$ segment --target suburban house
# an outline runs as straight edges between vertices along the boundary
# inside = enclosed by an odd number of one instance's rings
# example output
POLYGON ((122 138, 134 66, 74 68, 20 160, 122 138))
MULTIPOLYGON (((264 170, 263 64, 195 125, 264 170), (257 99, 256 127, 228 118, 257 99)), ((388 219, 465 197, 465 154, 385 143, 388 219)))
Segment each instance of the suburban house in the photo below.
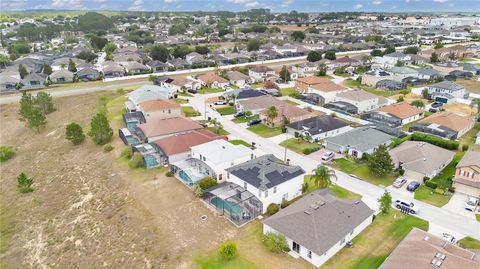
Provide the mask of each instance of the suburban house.
POLYGON ((276 105, 277 116, 271 120, 268 116, 268 111, 267 113, 268 108, 264 110, 259 113, 261 120, 268 126, 274 127, 283 125, 285 121, 290 122, 294 122, 303 120, 314 116, 315 115, 305 110, 297 107, 286 103, 280 105, 276 105))
POLYGON ((307 92, 308 92, 308 88, 309 88, 314 85, 321 84, 332 83, 334 83, 327 78, 325 78, 314 76, 308 76, 306 77, 299 77, 295 82, 295 86, 298 91, 302 93, 307 92))
POLYGON ((348 199, 339 199, 330 189, 320 189, 308 194, 299 200, 270 217, 263 222, 263 234, 272 233, 284 235, 290 248, 289 254, 296 258, 300 257, 317 267, 321 266, 332 257, 367 227, 370 225, 373 220, 374 210, 370 209, 365 203, 360 200, 348 199))
POLYGON ((472 118, 453 113, 454 112, 439 112, 421 120, 413 126, 409 128, 409 132, 420 132, 429 134, 434 135, 448 139, 457 139, 463 136, 467 132, 474 127, 475 122, 472 118))
POLYGON ((55 71, 50 75, 49 76, 49 80, 53 83, 64 83, 73 82, 74 76, 75 75, 71 72, 70 71, 61 69, 62 70, 55 71))
POLYGON ((147 123, 151 120, 162 119, 181 117, 182 116, 181 111, 181 106, 175 102, 168 99, 163 100, 162 99, 158 100, 151 100, 145 101, 140 103, 138 107, 138 111, 142 112, 147 123))
POLYGON ((82 81, 86 81, 97 80, 101 78, 101 75, 99 71, 93 68, 89 67, 79 70, 76 74, 77 78, 77 79, 82 81))
POLYGON ((0 74, 0 92, 2 93, 7 92, 16 91, 16 86, 20 84, 20 79, 16 77, 2 74, 0 74))
POLYGON ((404 79, 408 77, 416 77, 418 76, 418 72, 415 69, 407 67, 399 67, 395 66, 387 70, 391 75, 391 77, 390 79, 401 82, 404 79))
POLYGON ((417 71, 418 75, 419 78, 428 80, 435 79, 442 77, 442 75, 436 70, 432 68, 416 68, 415 70, 417 71))
POLYGON ((238 164, 226 169, 226 181, 240 186, 254 194, 262 202, 262 212, 266 212, 267 206, 273 203, 280 204, 284 201, 288 201, 297 197, 302 194, 302 185, 304 181, 304 177, 305 171, 299 166, 286 164, 277 158, 272 154, 268 154, 256 158, 243 163, 238 164))
POLYGON ((389 135, 374 128, 370 127, 361 127, 348 131, 342 134, 331 137, 325 138, 325 146, 327 149, 335 152, 344 153, 344 152, 353 157, 358 158, 362 158, 363 153, 371 154, 379 145, 388 145, 391 143, 393 136, 389 135))
POLYGON ((41 88, 45 86, 45 84, 46 78, 43 76, 37 73, 32 73, 27 75, 21 80, 21 84, 24 89, 26 89, 41 88))
POLYGON ((395 52, 384 55, 383 58, 384 58, 388 61, 393 63, 397 63, 397 61, 400 61, 404 63, 409 63, 411 60, 411 55, 402 53, 403 52, 395 52))
POLYGON ((457 99, 464 99, 468 98, 469 93, 466 91, 465 87, 456 83, 449 81, 443 81, 438 83, 430 85, 426 87, 431 98, 435 100, 444 103, 449 103, 457 99))
POLYGON ((116 63, 108 63, 110 64, 105 64, 103 68, 103 73, 105 78, 109 78, 120 77, 124 76, 125 72, 124 68, 118 64, 116 63))
POLYGON ((414 227, 410 232, 400 243, 386 259, 378 269, 405 269, 403 268, 416 269, 437 268, 444 269, 478 269, 480 266, 480 258, 478 254, 469 250, 460 247, 442 238, 414 227))
POLYGON ((425 142, 413 141, 406 141, 389 151, 393 163, 395 168, 402 168, 405 172, 404 177, 422 182, 424 177, 432 178, 442 171, 444 167, 448 165, 452 160, 455 152, 453 152, 431 144, 425 142))
POLYGON ((232 98, 237 102, 241 100, 245 100, 260 96, 264 96, 267 94, 264 92, 256 89, 248 88, 242 88, 238 89, 226 91, 223 96, 228 99, 232 98))
POLYGON ((368 86, 372 87, 376 87, 377 83, 380 81, 393 78, 390 73, 380 69, 370 71, 366 73, 361 76, 362 80, 361 83, 368 86))
POLYGON ((162 87, 154 85, 144 85, 137 89, 133 91, 128 94, 128 100, 126 105, 128 110, 136 110, 141 102, 153 100, 168 99, 173 98, 176 90, 170 87, 162 87))
POLYGON ((158 86, 165 87, 169 87, 175 89, 176 91, 187 90, 197 90, 201 87, 201 83, 198 81, 189 77, 184 76, 180 76, 178 77, 163 77, 157 78, 156 83, 160 85, 158 86))
POLYGON ((376 109, 383 106, 387 105, 388 103, 387 99, 383 97, 361 90, 350 90, 352 91, 347 91, 339 93, 335 97, 335 102, 343 102, 351 104, 358 108, 358 113, 361 113, 376 109))
POLYGON ((398 127, 418 120, 424 117, 424 110, 411 105, 405 102, 396 103, 373 110, 362 115, 362 119, 378 123, 385 124, 392 127, 398 127))
POLYGON ((352 90, 341 85, 329 81, 328 83, 321 83, 310 86, 307 90, 306 93, 316 94, 322 97, 324 101, 324 103, 329 103, 334 101, 336 96, 341 93, 343 93, 352 90))
POLYGON ((235 85, 238 87, 243 87, 247 85, 250 81, 250 77, 238 71, 228 71, 226 74, 227 79, 229 80, 230 84, 235 85))
POLYGON ((299 78, 300 77, 313 76, 319 71, 319 66, 317 63, 311 62, 306 62, 296 65, 292 66, 292 72, 297 73, 299 78))
POLYGON ((135 61, 130 61, 132 62, 127 62, 129 63, 125 65, 125 70, 130 74, 136 74, 147 73, 151 71, 148 67, 140 63, 135 61))
POLYGON ((466 153, 457 165, 455 174, 453 180, 453 185, 456 189, 456 191, 477 197, 480 196, 480 151, 473 151, 471 150, 466 152, 466 153))
POLYGON ((229 85, 229 81, 219 76, 214 73, 207 73, 205 74, 198 75, 197 74, 196 79, 200 81, 202 86, 208 87, 211 88, 225 88, 229 85))
POLYGON ((263 95, 261 96, 255 97, 247 99, 237 100, 235 105, 237 111, 243 111, 241 112, 249 111, 253 113, 251 114, 257 114, 266 109, 272 106, 277 106, 285 104, 286 103, 276 98, 269 95, 263 95))
POLYGON ((149 143, 165 137, 177 134, 195 130, 199 130, 203 128, 200 124, 190 119, 182 117, 177 118, 159 119, 150 120, 150 122, 142 123, 133 128, 133 133, 138 137, 140 141, 148 142, 149 143))
POLYGON ((253 82, 264 82, 268 80, 276 80, 277 76, 274 70, 269 67, 260 65, 258 65, 249 68, 249 76, 253 82))
POLYGON ((347 123, 343 121, 328 115, 321 115, 290 123, 286 127, 288 133, 294 136, 297 134, 305 137, 310 136, 312 141, 318 141, 326 138, 344 133, 352 129, 347 123))

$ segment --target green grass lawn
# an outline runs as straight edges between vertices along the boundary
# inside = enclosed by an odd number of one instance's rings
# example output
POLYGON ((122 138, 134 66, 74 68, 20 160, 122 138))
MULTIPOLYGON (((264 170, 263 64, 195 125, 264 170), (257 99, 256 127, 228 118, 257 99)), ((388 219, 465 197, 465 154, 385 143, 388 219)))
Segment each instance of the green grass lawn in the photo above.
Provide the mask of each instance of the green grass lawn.
POLYGON ((204 269, 225 269, 229 268, 244 269, 250 269, 259 268, 255 264, 240 256, 235 258, 230 261, 226 261, 220 257, 218 253, 213 252, 207 256, 202 257, 198 257, 195 261, 199 267, 199 268, 204 269))
POLYGON ((224 89, 218 88, 202 88, 198 90, 197 93, 201 94, 216 93, 220 92, 224 92, 224 89))
POLYGON ((193 95, 189 93, 186 93, 180 92, 179 91, 178 96, 191 97, 193 97, 193 95))
POLYGON ((217 134, 218 135, 225 136, 230 134, 230 133, 222 128, 223 129, 220 129, 218 133, 216 132, 214 127, 206 127, 205 129, 217 134))
POLYGON ((180 98, 176 98, 175 101, 176 103, 181 104, 185 104, 189 102, 189 100, 187 99, 180 98))
POLYGON ((232 121, 236 123, 245 123, 253 119, 259 119, 259 115, 255 115, 248 117, 244 116, 236 118, 235 117, 232 121))
POLYGON ((253 88, 264 88, 264 83, 258 82, 256 83, 251 84, 249 85, 253 88))
POLYGON ((234 145, 243 145, 249 148, 251 148, 252 145, 249 143, 243 140, 239 139, 235 139, 233 140, 229 140, 230 143, 234 145))
POLYGON ((320 145, 316 143, 309 143, 302 139, 292 138, 290 138, 280 143, 280 145, 286 147, 291 150, 296 152, 299 153, 303 154, 304 150, 311 149, 317 151, 320 149, 320 145))
POLYGON ((469 148, 475 145, 476 134, 480 131, 480 123, 476 123, 473 128, 465 134, 459 139, 459 148, 461 151, 462 145, 468 145, 469 147, 469 148))
POLYGON ((467 237, 464 238, 458 241, 459 246, 463 248, 472 249, 480 249, 480 241, 473 238, 467 236, 467 237))
MULTIPOLYGON (((331 190, 336 194, 336 196, 342 199, 360 199, 363 197, 362 196, 356 193, 352 192, 337 185, 332 184, 332 185, 328 187, 331 190)), ((304 176, 304 182, 308 184, 307 194, 308 193, 314 191, 318 188, 312 179, 311 175, 308 175, 304 176)))
POLYGON ((362 83, 356 80, 347 79, 342 83, 346 86, 355 89, 361 89, 365 91, 369 92, 373 94, 385 97, 388 97, 397 93, 394 92, 387 91, 385 90, 375 89, 375 88, 360 84, 362 83))
POLYGON ((480 222, 480 214, 476 214, 475 217, 476 215, 476 220, 480 222))
POLYGON ((466 152, 458 151, 457 152, 453 158, 453 160, 442 170, 440 174, 432 178, 431 180, 441 185, 443 184, 448 185, 452 183, 452 178, 455 173, 456 169, 456 165, 461 159, 465 153, 466 152))
POLYGON ((297 92, 296 88, 292 87, 293 88, 282 88, 280 91, 282 96, 289 96, 293 95, 298 94, 298 90, 297 92))
POLYGON ((431 189, 425 186, 426 185, 422 185, 415 191, 414 198, 417 200, 423 201, 438 207, 441 207, 448 203, 451 197, 451 195, 446 196, 435 192, 431 189))
POLYGON ((341 159, 337 159, 332 162, 331 166, 344 172, 350 174, 352 174, 366 181, 376 185, 380 185, 387 186, 392 184, 394 180, 393 173, 383 177, 377 177, 371 174, 368 167, 366 163, 362 162, 358 162, 352 161, 342 158, 341 159))
POLYGON ((260 136, 264 137, 265 138, 276 136, 282 134, 282 129, 281 127, 277 127, 271 128, 263 124, 257 124, 247 128, 249 130, 260 136))
POLYGON ((216 108, 216 111, 220 113, 222 115, 231 115, 236 113, 236 110, 234 106, 232 106, 226 105, 228 106, 224 106, 216 108))
POLYGON ((198 112, 199 111, 194 110, 194 108, 190 106, 182 106, 181 109, 182 114, 184 114, 186 118, 187 117, 193 117, 202 115, 198 112))
POLYGON ((353 248, 344 248, 322 266, 322 269, 332 269, 336 268, 349 269, 373 269, 378 268, 393 250, 408 233, 415 227, 424 230, 428 230, 428 222, 413 216, 403 214, 396 210, 391 210, 393 211, 386 215, 381 214, 377 215, 373 223, 360 234, 352 240, 353 248))

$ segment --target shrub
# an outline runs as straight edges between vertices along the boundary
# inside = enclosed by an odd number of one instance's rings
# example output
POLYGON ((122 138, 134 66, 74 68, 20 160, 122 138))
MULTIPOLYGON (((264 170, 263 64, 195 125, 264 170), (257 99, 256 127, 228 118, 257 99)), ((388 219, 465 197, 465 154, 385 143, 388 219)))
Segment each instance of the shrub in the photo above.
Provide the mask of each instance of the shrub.
POLYGON ((236 244, 232 242, 233 243, 228 243, 222 244, 218 250, 218 252, 223 259, 226 260, 232 260, 237 254, 237 248, 236 244))
POLYGON ((113 150, 114 148, 111 144, 107 143, 109 144, 105 144, 103 147, 103 149, 105 152, 109 152, 113 150))
POLYGON ((295 133, 294 131, 294 137, 297 138, 300 136, 300 133, 296 131, 295 133))
POLYGON ((430 180, 426 180, 425 182, 425 186, 426 186, 432 189, 436 189, 438 186, 439 185, 435 182, 430 180))
POLYGON ((173 177, 173 175, 174 175, 172 171, 168 171, 168 173, 167 171, 165 175, 168 177, 173 177))
POLYGON ((122 88, 120 88, 116 90, 117 93, 122 94, 126 91, 122 88))
POLYGON ((454 186, 450 186, 449 188, 448 186, 448 191, 452 193, 454 193, 456 189, 454 186))
POLYGON ((128 159, 131 159, 133 155, 133 151, 131 147, 128 147, 124 148, 121 152, 121 157, 128 159))
POLYGON ((84 141, 85 137, 82 128, 79 124, 72 122, 66 126, 66 139, 70 141, 75 145, 78 145, 84 141))
POLYGON ((425 176, 424 178, 423 176, 423 181, 424 183, 429 180, 430 180, 430 178, 425 176))
POLYGON ((139 154, 134 154, 131 159, 129 163, 129 166, 132 168, 138 168, 143 167, 143 156, 139 154))
POLYGON ((32 178, 27 177, 25 173, 22 172, 17 178, 18 185, 17 186, 20 193, 26 193, 33 192, 33 190, 34 190, 32 186, 34 182, 34 179, 32 178))
POLYGON ((13 148, 9 146, 0 146, 0 162, 4 162, 12 158, 15 154, 15 152, 13 148))
POLYGON ((201 197, 203 195, 203 191, 199 185, 198 184, 194 184, 192 187, 192 191, 194 192, 197 197, 201 197))
POLYGON ((306 148, 303 150, 303 154, 307 155, 317 151, 321 148, 319 147, 309 147, 311 148, 306 148))
POLYGON ((273 215, 279 211, 279 205, 275 203, 271 203, 267 208, 267 214, 269 215, 273 215))
POLYGON ((463 146, 462 144, 462 151, 467 151, 469 149, 469 145, 464 144, 463 146))
POLYGON ((196 183, 202 190, 205 190, 215 186, 218 185, 218 182, 214 179, 211 177, 204 177, 196 183))
POLYGON ((411 136, 411 140, 416 141, 423 141, 446 149, 453 150, 457 150, 459 146, 459 142, 456 141, 443 139, 438 137, 424 134, 420 133, 415 133, 411 136))
POLYGON ((288 252, 290 251, 287 241, 284 235, 270 232, 266 233, 266 234, 262 235, 262 241, 263 243, 267 248, 270 252, 278 253, 283 251, 288 252))

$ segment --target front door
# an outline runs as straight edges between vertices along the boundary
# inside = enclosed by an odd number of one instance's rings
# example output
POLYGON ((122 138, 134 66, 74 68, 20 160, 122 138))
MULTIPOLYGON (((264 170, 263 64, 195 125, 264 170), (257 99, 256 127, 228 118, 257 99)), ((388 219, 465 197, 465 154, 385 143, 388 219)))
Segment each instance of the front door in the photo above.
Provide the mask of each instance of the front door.
POLYGON ((292 249, 294 251, 298 253, 300 253, 300 245, 295 242, 293 242, 292 249))

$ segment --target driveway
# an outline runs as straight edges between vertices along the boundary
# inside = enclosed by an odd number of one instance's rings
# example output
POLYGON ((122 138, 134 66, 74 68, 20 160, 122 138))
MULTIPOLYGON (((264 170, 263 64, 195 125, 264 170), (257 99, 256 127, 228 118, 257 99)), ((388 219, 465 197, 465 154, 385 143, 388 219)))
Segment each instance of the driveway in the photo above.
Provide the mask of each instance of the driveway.
POLYGON ((292 135, 288 136, 288 134, 284 133, 281 134, 273 137, 266 138, 270 141, 276 144, 279 144, 284 141, 287 140, 287 137, 292 138, 292 135))
MULTIPOLYGON (((321 149, 315 152, 308 155, 309 158, 313 158, 312 159, 322 163, 327 163, 331 161, 323 161, 321 158, 324 153, 331 151, 325 148, 321 148, 321 149)), ((334 152, 334 156, 333 159, 337 159, 344 158, 344 157, 342 154, 334 152)))
POLYGON ((465 210, 464 205, 465 207, 465 202, 467 201, 468 195, 460 193, 455 193, 451 198, 449 202, 445 205, 442 208, 447 210, 470 218, 475 219, 475 214, 476 213, 465 210))

